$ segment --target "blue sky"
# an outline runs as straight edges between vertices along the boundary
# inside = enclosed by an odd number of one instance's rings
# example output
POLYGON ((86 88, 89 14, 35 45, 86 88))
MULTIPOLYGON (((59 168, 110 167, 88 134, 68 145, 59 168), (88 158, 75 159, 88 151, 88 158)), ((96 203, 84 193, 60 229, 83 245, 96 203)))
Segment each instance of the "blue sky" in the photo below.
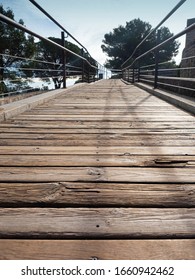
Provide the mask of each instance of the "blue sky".
MULTIPOLYGON (((162 20, 179 1, 180 0, 96 0, 36 0, 36 2, 42 6, 48 12, 75 37, 85 46, 93 57, 102 64, 105 62, 106 56, 101 50, 101 46, 104 35, 120 25, 125 25, 127 21, 130 21, 136 18, 149 22, 154 27, 162 20)), ((28 28, 46 37, 51 36, 59 37, 61 30, 57 27, 27 0, 0 0, 0 2, 5 7, 10 7, 14 12, 16 19, 22 18, 28 28)), ((183 5, 164 25, 166 26, 175 34, 184 29, 186 26, 187 19, 195 17, 195 0, 187 0, 183 5)), ((180 40, 181 44, 179 56, 175 59, 178 63, 181 56, 181 52, 185 44, 185 35, 180 40)))

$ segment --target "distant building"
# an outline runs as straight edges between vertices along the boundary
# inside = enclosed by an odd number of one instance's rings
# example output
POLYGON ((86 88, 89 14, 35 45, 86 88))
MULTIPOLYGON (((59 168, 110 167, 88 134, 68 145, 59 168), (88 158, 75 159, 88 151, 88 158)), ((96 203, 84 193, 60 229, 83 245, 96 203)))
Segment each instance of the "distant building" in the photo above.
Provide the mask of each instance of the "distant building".
MULTIPOLYGON (((186 34, 186 43, 185 48, 183 51, 182 57, 181 68, 195 67, 195 29, 186 34)), ((181 73, 181 77, 195 78, 195 69, 190 69, 186 70, 182 70, 181 73)), ((188 19, 187 22, 187 27, 195 23, 195 18, 191 19, 188 19)))

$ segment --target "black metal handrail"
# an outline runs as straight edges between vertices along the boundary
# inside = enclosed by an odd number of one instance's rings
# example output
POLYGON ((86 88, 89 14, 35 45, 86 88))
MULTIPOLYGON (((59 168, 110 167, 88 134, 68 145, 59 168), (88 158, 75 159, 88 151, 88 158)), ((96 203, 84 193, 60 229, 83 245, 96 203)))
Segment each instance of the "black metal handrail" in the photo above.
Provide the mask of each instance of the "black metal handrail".
POLYGON ((195 29, 195 23, 191 25, 190 26, 185 28, 184 30, 173 36, 169 38, 163 42, 154 47, 143 54, 135 58, 132 63, 128 66, 124 68, 121 69, 124 70, 132 67, 137 61, 151 53, 155 51, 160 49, 167 44, 175 40, 189 32, 195 29))
MULTIPOLYGON (((10 93, 5 86, 5 82, 9 82, 18 83, 18 86, 15 86, 16 90, 13 90, 14 86, 10 86, 10 90, 13 95, 18 92, 29 91, 29 88, 25 89, 19 88, 20 82, 24 81, 24 73, 18 73, 24 71, 26 75, 28 73, 34 71, 33 78, 36 78, 38 72, 40 78, 50 78, 52 77, 56 87, 61 87, 61 83, 65 89, 66 85, 66 78, 70 76, 81 76, 80 82, 89 82, 94 81, 98 78, 98 74, 101 70, 103 66, 94 59, 92 58, 87 49, 62 26, 39 5, 34 1, 28 0, 33 4, 63 30, 61 33, 61 44, 47 38, 29 29, 23 25, 4 15, 0 13, 0 21, 33 36, 41 41, 44 41, 53 46, 57 48, 62 54, 62 62, 58 63, 50 61, 46 61, 34 58, 27 58, 13 55, 8 53, 4 53, 0 54, 0 55, 6 59, 12 58, 14 59, 18 59, 18 61, 26 61, 32 64, 32 66, 24 67, 19 64, 12 67, 5 66, 1 67, 5 71, 3 76, 0 81, 0 97, 6 96, 10 93), (80 54, 73 51, 68 48, 64 45, 65 40, 64 31, 67 34, 79 44, 82 49, 80 49, 80 54), (76 59, 72 61, 73 65, 66 63, 66 53, 73 55, 76 59), (55 84, 56 80, 60 75, 60 84, 55 84), (16 73, 20 75, 14 79, 12 73, 16 73), (7 78, 8 73, 11 75, 10 78, 7 78), (49 66, 44 68, 44 65, 49 66), (82 63, 78 62, 82 60, 82 63), (6 90, 2 90, 4 87, 6 90)), ((26 80, 29 80, 30 76, 28 74, 26 80)))
MULTIPOLYGON (((183 65, 172 67, 166 67, 168 63, 171 65, 169 61, 159 63, 159 51, 165 46, 184 35, 190 32, 195 30, 195 22, 180 32, 174 35, 162 42, 157 44, 157 45, 144 53, 132 59, 135 53, 140 46, 149 36, 153 31, 148 34, 145 38, 136 48, 131 56, 122 64, 121 68, 123 80, 133 83, 138 82, 145 83, 155 88, 159 87, 168 90, 168 91, 180 93, 185 95, 194 96, 195 90, 195 74, 191 75, 187 74, 186 75, 187 71, 191 73, 195 73, 195 56, 183 57, 182 61, 194 59, 194 64, 189 66, 183 66, 183 65), (153 54, 154 58, 154 63, 149 65, 141 65, 141 59, 149 55, 149 54, 153 54), (125 66, 130 60, 129 65, 125 66)), ((180 1, 176 7, 178 8, 186 1, 180 1)), ((169 15, 177 9, 175 7, 169 15)), ((157 31, 156 27, 154 30, 157 31)))
POLYGON ((76 42, 88 53, 90 57, 91 57, 91 56, 85 46, 84 46, 69 32, 56 20, 42 7, 34 0, 28 0, 35 6, 43 13, 52 21, 62 30, 76 42))
POLYGON ((91 64, 87 59, 82 56, 77 54, 65 47, 47 38, 42 36, 31 30, 27 28, 21 24, 16 22, 13 20, 2 14, 0 14, 0 20, 19 29, 22 30, 27 33, 35 37, 45 41, 55 46, 64 51, 66 51, 72 54, 85 61, 91 67, 98 69, 98 67, 91 64))
POLYGON ((146 35, 144 39, 137 45, 133 52, 130 56, 121 66, 121 68, 125 68, 123 66, 129 61, 131 60, 129 59, 132 59, 136 52, 140 47, 151 35, 157 31, 159 27, 161 27, 163 23, 167 21, 167 19, 169 19, 183 4, 188 0, 181 0, 165 17, 155 28, 150 31, 148 35, 146 35))

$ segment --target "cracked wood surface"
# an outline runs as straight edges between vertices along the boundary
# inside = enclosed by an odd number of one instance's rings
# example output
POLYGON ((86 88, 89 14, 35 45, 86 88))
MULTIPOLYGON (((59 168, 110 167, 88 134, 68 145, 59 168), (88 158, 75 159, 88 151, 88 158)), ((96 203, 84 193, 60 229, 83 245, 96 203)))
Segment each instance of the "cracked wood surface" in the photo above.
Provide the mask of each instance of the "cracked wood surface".
POLYGON ((89 182, 91 183, 74 182, 38 183, 0 183, 0 205, 5 206, 50 206, 54 205, 58 206, 92 206, 90 205, 105 206, 142 207, 195 207, 195 189, 194 184, 151 184, 109 183, 89 182))
POLYGON ((91 259, 95 257, 99 259, 195 259, 195 253, 195 144, 195 121, 193 116, 131 85, 126 85, 118 80, 109 80, 73 89, 51 100, 0 124, 0 236, 5 239, 0 239, 0 259, 91 259), (22 240, 13 239, 18 237, 22 240))

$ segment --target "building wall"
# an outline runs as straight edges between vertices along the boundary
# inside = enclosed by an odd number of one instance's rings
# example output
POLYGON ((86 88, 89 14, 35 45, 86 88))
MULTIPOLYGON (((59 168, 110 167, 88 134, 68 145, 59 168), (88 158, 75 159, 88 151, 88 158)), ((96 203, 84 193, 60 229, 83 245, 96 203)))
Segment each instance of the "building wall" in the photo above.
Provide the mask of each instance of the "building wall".
MULTIPOLYGON (((181 68, 183 68, 187 67, 187 68, 191 67, 195 67, 195 29, 192 31, 187 33, 186 36, 186 45, 184 50, 183 51, 182 57, 181 68), (184 59, 185 58, 189 58, 187 57, 192 57, 194 58, 184 59)), ((182 70, 181 73, 181 77, 195 78, 195 69, 190 69, 186 70, 182 70)), ((188 19, 187 24, 187 26, 189 26, 194 23, 195 23, 195 18, 191 19, 188 19)))

